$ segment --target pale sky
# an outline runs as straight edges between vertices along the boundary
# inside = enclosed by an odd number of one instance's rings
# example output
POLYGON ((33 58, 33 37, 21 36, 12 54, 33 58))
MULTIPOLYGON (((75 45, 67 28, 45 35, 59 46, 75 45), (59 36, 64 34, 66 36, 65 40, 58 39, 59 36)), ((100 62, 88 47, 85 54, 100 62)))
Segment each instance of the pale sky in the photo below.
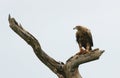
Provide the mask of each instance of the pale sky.
POLYGON ((119 43, 120 37, 120 0, 59 0, 7 0, 0 0, 0 34, 1 38, 0 43, 1 43, 0 48, 1 46, 0 57, 0 78, 57 78, 57 76, 47 67, 40 61, 39 60, 34 53, 31 47, 15 33, 10 29, 8 22, 8 14, 12 14, 10 15, 15 18, 18 22, 22 24, 23 28, 24 28, 34 35, 39 41, 44 51, 49 55, 58 61, 62 61, 64 62, 70 57, 78 52, 78 46, 75 40, 75 31, 73 31, 73 27, 77 25, 82 25, 87 27, 91 30, 93 37, 94 47, 92 48, 100 48, 101 50, 105 50, 105 51, 99 60, 98 60, 84 64, 80 66, 79 65, 79 70, 83 78, 120 78, 119 71, 120 73, 120 60, 119 62, 120 56, 120 47, 119 43))

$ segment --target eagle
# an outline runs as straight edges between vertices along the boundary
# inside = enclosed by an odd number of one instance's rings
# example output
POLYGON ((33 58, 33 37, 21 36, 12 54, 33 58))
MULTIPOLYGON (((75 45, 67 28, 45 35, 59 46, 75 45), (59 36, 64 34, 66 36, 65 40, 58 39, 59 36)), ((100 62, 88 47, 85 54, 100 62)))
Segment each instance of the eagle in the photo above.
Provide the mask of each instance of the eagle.
POLYGON ((83 26, 78 26, 80 25, 76 26, 72 29, 76 30, 75 29, 77 30, 76 35, 76 40, 79 46, 80 51, 79 54, 87 53, 91 52, 89 51, 92 50, 93 42, 92 35, 89 29, 83 26), (83 48, 84 48, 84 49, 83 50, 83 48))

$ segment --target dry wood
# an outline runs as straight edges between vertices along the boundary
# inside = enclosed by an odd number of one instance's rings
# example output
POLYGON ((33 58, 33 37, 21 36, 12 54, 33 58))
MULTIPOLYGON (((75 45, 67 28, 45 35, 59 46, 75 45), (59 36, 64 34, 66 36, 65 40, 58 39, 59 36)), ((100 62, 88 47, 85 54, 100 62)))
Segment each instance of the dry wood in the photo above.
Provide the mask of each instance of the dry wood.
POLYGON ((90 52, 90 53, 78 55, 79 54, 76 54, 67 60, 65 64, 63 62, 59 62, 54 59, 48 55, 47 54, 47 53, 43 51, 40 45, 40 44, 36 38, 22 27, 22 25, 17 23, 17 21, 9 15, 8 21, 9 21, 10 28, 23 39, 33 48, 34 52, 39 59, 40 60, 58 76, 58 78, 82 78, 80 74, 78 69, 79 65, 84 63, 99 59, 99 58, 104 51, 104 50, 95 49, 90 52))

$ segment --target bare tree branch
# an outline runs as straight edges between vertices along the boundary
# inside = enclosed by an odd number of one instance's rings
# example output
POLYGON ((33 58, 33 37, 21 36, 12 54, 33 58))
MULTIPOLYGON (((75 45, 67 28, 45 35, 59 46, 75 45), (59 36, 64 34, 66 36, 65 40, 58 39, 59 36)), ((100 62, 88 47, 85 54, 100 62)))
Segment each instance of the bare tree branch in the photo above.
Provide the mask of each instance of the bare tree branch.
POLYGON ((86 54, 77 55, 79 54, 77 54, 73 56, 67 60, 66 64, 65 64, 62 62, 58 62, 54 59, 46 54, 42 49, 38 41, 34 36, 24 29, 23 29, 21 24, 18 24, 16 20, 9 15, 8 22, 9 20, 10 28, 23 39, 33 48, 34 52, 39 59, 40 60, 49 68, 60 78, 82 78, 78 70, 79 65, 84 63, 99 59, 99 58, 104 51, 103 50, 95 49, 90 52, 86 54))
POLYGON ((68 75, 67 74, 68 77, 66 78, 82 78, 78 70, 79 65, 83 64, 84 63, 85 63, 99 59, 99 58, 102 54, 104 51, 104 50, 95 49, 90 52, 86 54, 77 55, 79 54, 77 54, 68 59, 66 63, 64 68, 65 68, 68 75), (69 70, 68 71, 68 69, 69 69, 69 70))
POLYGON ((12 19, 10 15, 9 14, 9 18, 8 18, 10 26, 14 32, 15 32, 23 39, 33 48, 34 52, 39 59, 46 65, 55 73, 58 73, 56 72, 61 70, 60 68, 59 70, 60 63, 55 60, 49 56, 42 50, 40 45, 37 39, 24 29, 23 29, 21 25, 17 23, 17 22, 13 17, 12 19))
POLYGON ((68 63, 70 63, 71 67, 71 68, 75 68, 84 63, 85 63, 95 60, 99 59, 99 58, 102 54, 104 51, 104 50, 95 49, 93 50, 89 53, 80 55, 77 54, 70 58, 67 62, 68 63))

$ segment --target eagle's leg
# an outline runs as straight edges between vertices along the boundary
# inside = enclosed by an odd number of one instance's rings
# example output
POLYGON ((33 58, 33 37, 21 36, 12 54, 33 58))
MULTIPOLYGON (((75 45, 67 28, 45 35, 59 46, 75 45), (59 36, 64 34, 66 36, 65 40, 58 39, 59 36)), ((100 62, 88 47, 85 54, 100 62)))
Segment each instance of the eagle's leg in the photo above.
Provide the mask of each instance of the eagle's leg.
POLYGON ((84 52, 86 51, 82 48, 82 44, 79 43, 79 47, 80 51, 76 54, 78 55, 86 53, 84 52))
POLYGON ((86 48, 86 53, 90 53, 90 44, 88 42, 86 48))

